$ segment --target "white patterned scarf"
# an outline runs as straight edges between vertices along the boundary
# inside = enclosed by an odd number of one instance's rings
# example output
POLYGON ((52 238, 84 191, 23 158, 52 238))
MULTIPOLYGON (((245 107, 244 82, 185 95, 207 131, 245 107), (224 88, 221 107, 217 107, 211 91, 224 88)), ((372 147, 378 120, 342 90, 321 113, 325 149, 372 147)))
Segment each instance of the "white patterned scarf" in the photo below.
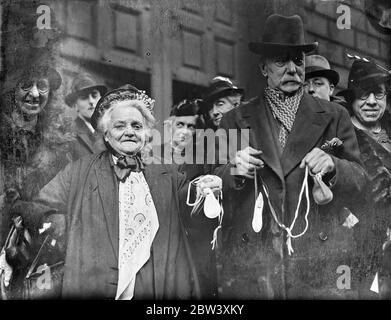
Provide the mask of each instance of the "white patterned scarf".
POLYGON ((157 214, 149 188, 142 171, 138 172, 132 171, 125 181, 119 183, 119 263, 118 261, 119 274, 116 299, 121 300, 129 300, 133 298, 134 294, 135 282, 137 273, 149 259, 152 243, 159 227, 159 223, 157 214))
POLYGON ((284 149, 289 134, 292 130, 296 115, 301 99, 303 95, 303 88, 301 87, 295 94, 291 96, 287 96, 283 97, 280 91, 266 87, 265 90, 264 95, 268 105, 269 105, 273 114, 274 118, 276 118, 280 124, 279 137, 279 141, 282 149, 284 149))

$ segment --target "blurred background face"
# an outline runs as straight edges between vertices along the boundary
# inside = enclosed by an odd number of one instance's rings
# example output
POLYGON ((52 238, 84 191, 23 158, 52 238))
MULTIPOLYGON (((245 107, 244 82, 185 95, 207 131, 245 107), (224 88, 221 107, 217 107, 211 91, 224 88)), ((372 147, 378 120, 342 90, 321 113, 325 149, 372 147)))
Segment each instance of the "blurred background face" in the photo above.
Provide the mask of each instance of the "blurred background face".
POLYGON ((111 114, 107 132, 105 134, 105 138, 114 150, 123 155, 132 155, 138 153, 144 147, 146 140, 146 136, 147 130, 143 116, 139 110, 134 107, 129 106, 129 101, 116 102, 111 114))
POLYGON ((270 88, 274 89, 278 89, 284 93, 289 94, 296 92, 304 82, 305 72, 304 53, 302 52, 300 53, 292 54, 288 54, 266 59, 262 66, 262 72, 267 78, 267 82, 270 88))
POLYGON ((95 89, 96 90, 88 91, 86 92, 81 94, 78 98, 75 103, 75 106, 78 116, 86 120, 86 121, 90 121, 92 115, 97 104, 97 103, 101 97, 101 95, 99 91, 95 89))
POLYGON ((355 98, 352 104, 352 108, 354 115, 360 123, 361 123, 365 126, 371 126, 376 125, 383 116, 386 108, 386 101, 387 95, 385 84, 381 84, 367 89, 359 89, 354 92, 355 98))
POLYGON ((173 121, 172 132, 173 138, 172 136, 172 141, 174 146, 185 146, 191 142, 194 134, 195 134, 197 118, 199 116, 193 115, 195 116, 175 116, 173 121))
POLYGON ((21 113, 28 117, 39 115, 38 114, 43 111, 48 101, 49 96, 50 88, 49 82, 47 78, 29 78, 21 81, 17 86, 15 93, 15 99, 16 105, 21 113))
POLYGON ((318 98, 330 101, 330 97, 332 94, 334 89, 334 85, 330 83, 328 79, 324 77, 314 77, 306 80, 304 87, 305 91, 311 95, 318 98))
POLYGON ((237 107, 240 105, 242 96, 240 94, 238 95, 233 95, 220 98, 215 101, 212 108, 209 112, 209 116, 211 120, 216 127, 218 127, 221 121, 223 114, 224 114, 237 107))

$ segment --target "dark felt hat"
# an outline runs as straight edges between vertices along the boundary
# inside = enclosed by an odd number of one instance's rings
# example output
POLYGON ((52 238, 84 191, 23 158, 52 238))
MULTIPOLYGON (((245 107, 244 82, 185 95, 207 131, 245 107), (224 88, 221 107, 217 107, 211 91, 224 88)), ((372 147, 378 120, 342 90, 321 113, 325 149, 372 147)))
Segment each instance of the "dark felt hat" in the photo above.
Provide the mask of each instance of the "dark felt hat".
POLYGON ((245 90, 234 85, 230 79, 220 76, 216 76, 211 82, 203 97, 203 104, 201 110, 204 112, 211 107, 212 103, 218 99, 227 96, 240 94, 243 95, 245 90))
POLYGON ((250 42, 248 46, 251 51, 262 56, 268 56, 287 51, 300 51, 307 53, 314 51, 318 47, 318 42, 310 43, 306 43, 305 41, 303 21, 299 15, 294 15, 289 17, 277 14, 272 14, 267 19, 265 23, 262 35, 259 42, 250 42))
POLYGON ((84 93, 90 92, 94 90, 98 90, 100 93, 102 97, 107 91, 108 90, 106 86, 97 84, 97 83, 92 77, 92 76, 86 73, 82 73, 77 76, 74 79, 71 86, 71 93, 70 93, 65 97, 65 101, 69 106, 73 106, 74 102, 76 101, 78 97, 84 93))
POLYGON ((376 85, 390 82, 391 78, 391 74, 385 71, 380 68, 372 61, 355 60, 354 61, 349 72, 347 89, 339 92, 338 95, 347 98, 351 95, 354 89, 362 89, 369 88, 376 85))
POLYGON ((14 90, 20 81, 33 77, 42 77, 48 79, 51 90, 57 90, 61 86, 62 80, 61 76, 57 70, 44 63, 37 63, 32 65, 27 68, 21 68, 13 71, 13 72, 4 73, 1 77, 4 79, 2 89, 2 93, 4 94, 13 90, 14 90))
POLYGON ((327 79, 335 86, 339 83, 339 75, 336 71, 331 69, 328 60, 324 57, 320 55, 309 55, 311 56, 306 56, 305 61, 305 76, 306 80, 311 78, 318 77, 323 77, 327 79))
POLYGON ((185 99, 174 105, 171 110, 170 115, 171 116, 177 116, 175 117, 184 116, 194 116, 198 114, 200 106, 202 102, 202 100, 201 99, 197 99, 189 100, 185 99))

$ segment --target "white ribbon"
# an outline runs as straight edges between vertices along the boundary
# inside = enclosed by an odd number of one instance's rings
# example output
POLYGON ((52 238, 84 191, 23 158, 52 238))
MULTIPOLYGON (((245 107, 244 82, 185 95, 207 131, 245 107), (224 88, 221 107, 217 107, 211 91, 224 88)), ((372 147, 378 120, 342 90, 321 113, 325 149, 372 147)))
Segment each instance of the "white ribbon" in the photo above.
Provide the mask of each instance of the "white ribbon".
MULTIPOLYGON (((279 226, 287 232, 287 238, 286 243, 289 256, 294 252, 292 245, 292 239, 298 238, 305 234, 307 230, 309 225, 308 221, 308 217, 310 209, 310 204, 309 193, 308 180, 309 170, 306 166, 305 171, 304 178, 299 196, 299 200, 296 208, 294 218, 289 228, 279 221, 276 213, 271 203, 269 194, 267 188, 265 184, 261 178, 261 184, 267 199, 270 210, 275 221, 279 226), (305 216, 305 220, 306 224, 304 230, 299 234, 295 235, 291 234, 295 224, 298 217, 300 205, 301 204, 304 190, 307 202, 307 206, 305 216)), ((256 200, 254 211, 253 221, 252 225, 255 232, 258 232, 262 229, 263 199, 262 193, 260 192, 256 200)), ((255 171, 255 177, 258 175, 255 171)))

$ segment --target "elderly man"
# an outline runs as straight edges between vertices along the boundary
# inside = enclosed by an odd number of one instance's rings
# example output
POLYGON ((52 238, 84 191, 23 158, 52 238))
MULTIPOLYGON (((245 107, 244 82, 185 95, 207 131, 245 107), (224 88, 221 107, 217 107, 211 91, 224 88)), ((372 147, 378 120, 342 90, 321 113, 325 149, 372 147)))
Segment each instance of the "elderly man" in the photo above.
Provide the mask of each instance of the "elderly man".
MULTIPOLYGON (((296 15, 290 17, 274 14, 267 18, 261 41, 248 44, 250 50, 261 56, 260 70, 267 84, 260 96, 226 114, 219 125, 223 130, 236 129, 240 136, 225 142, 224 135, 219 135, 219 151, 226 147, 225 152, 230 161, 216 169, 216 173, 222 177, 225 209, 222 231, 223 239, 221 284, 223 298, 272 298, 331 297, 334 291, 340 293, 336 284, 339 265, 349 265, 348 253, 352 232, 345 230, 337 214, 329 207, 359 196, 366 182, 366 174, 360 163, 357 141, 347 112, 343 107, 321 99, 316 99, 304 92, 305 54, 317 48, 317 43, 305 43, 303 23, 300 17, 296 15), (249 144, 238 147, 233 143, 241 140, 249 128, 249 144)), ((219 160, 220 164, 225 161, 221 151, 219 160)))
POLYGON ((306 92, 314 97, 330 101, 335 88, 339 81, 339 75, 336 71, 331 69, 329 63, 326 58, 320 55, 311 55, 305 57, 305 83, 304 87, 306 92))
POLYGON ((84 156, 92 154, 98 148, 95 144, 97 140, 97 136, 94 129, 91 125, 91 117, 100 98, 105 94, 107 90, 106 86, 98 84, 92 77, 92 76, 86 73, 81 73, 76 76, 73 81, 71 87, 71 92, 64 98, 67 105, 75 109, 77 116, 75 120, 75 127, 77 134, 77 139, 72 148, 72 156, 74 161, 84 156))

